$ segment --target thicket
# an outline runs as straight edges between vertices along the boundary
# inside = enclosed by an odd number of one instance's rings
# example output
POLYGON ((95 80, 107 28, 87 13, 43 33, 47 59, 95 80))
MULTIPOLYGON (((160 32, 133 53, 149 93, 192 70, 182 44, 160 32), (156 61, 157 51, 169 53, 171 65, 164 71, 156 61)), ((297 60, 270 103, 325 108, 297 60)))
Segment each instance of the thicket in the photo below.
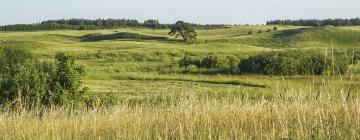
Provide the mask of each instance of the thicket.
POLYGON ((188 67, 192 68, 197 67, 195 68, 214 69, 212 70, 217 69, 218 71, 218 73, 228 73, 226 74, 233 73, 237 73, 238 71, 238 64, 240 63, 241 57, 239 56, 223 56, 212 54, 210 54, 202 58, 196 58, 188 56, 185 56, 181 58, 178 62, 178 65, 181 67, 188 68, 188 67))
POLYGON ((336 26, 356 26, 360 25, 360 18, 353 18, 351 19, 327 19, 323 20, 313 19, 308 19, 290 20, 277 20, 269 21, 268 20, 267 25, 286 25, 303 26, 316 26, 316 27, 329 25, 336 26))
POLYGON ((239 65, 239 69, 241 73, 263 74, 266 75, 312 75, 335 74, 344 74, 348 69, 348 65, 350 64, 351 58, 345 53, 338 53, 332 56, 326 56, 325 54, 321 54, 308 52, 269 52, 267 53, 262 53, 248 58, 241 61, 239 65))
MULTIPOLYGON (((0 26, 0 31, 26 31, 49 30, 58 30, 62 29, 79 30, 83 30, 106 29, 117 28, 130 27, 142 27, 156 29, 169 29, 174 25, 170 24, 163 24, 158 21, 159 20, 153 19, 146 20, 143 22, 139 22, 138 20, 128 19, 98 19, 94 20, 84 19, 61 19, 59 20, 52 20, 44 21, 40 23, 32 24, 22 24, 10 25, 0 26)), ((193 24, 195 23, 189 25, 193 26, 191 27, 198 28, 210 29, 215 28, 225 28, 226 26, 227 25, 219 24, 205 24, 207 25, 199 24, 193 24)))
POLYGON ((275 75, 313 75, 336 74, 345 74, 348 70, 348 66, 352 63, 356 63, 358 60, 358 55, 355 51, 351 52, 334 52, 334 55, 322 53, 304 52, 298 52, 291 51, 287 52, 267 52, 263 53, 243 59, 237 56, 221 56, 213 54, 200 58, 196 58, 188 56, 184 56, 178 61, 178 65, 181 67, 194 70, 195 69, 203 71, 203 69, 208 69, 212 71, 217 70, 214 72, 220 73, 229 74, 252 74, 275 75))
POLYGON ((56 57, 55 63, 48 63, 40 62, 36 59, 28 52, 20 49, 8 48, 4 48, 0 50, 0 105, 4 106, 17 107, 34 108, 48 106, 64 106, 77 107, 83 105, 90 105, 92 99, 86 95, 87 89, 82 87, 82 79, 86 73, 83 67, 76 64, 74 57, 61 53, 57 54, 56 57))

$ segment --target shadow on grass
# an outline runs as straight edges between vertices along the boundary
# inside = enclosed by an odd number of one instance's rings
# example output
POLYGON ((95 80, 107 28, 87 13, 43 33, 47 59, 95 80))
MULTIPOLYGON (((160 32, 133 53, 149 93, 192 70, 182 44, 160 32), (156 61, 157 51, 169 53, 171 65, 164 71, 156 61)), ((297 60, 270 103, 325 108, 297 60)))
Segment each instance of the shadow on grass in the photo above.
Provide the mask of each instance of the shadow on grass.
POLYGON ((273 35, 275 37, 289 37, 294 36, 298 34, 302 33, 306 31, 314 31, 324 29, 322 28, 315 27, 311 27, 309 28, 303 28, 295 29, 291 29, 280 31, 280 32, 273 35))
POLYGON ((120 33, 108 34, 91 34, 85 35, 80 37, 81 41, 86 42, 95 42, 99 41, 116 40, 134 40, 138 41, 145 40, 162 41, 176 41, 178 40, 173 40, 166 37, 157 36, 147 35, 135 33, 123 32, 118 32, 120 33))
POLYGON ((280 37, 278 38, 284 37, 288 37, 296 35, 301 33, 305 31, 302 29, 288 29, 290 30, 286 30, 280 31, 280 32, 273 35, 275 37, 280 37))
POLYGON ((262 84, 258 84, 247 82, 235 80, 203 80, 195 79, 177 78, 170 78, 152 77, 143 77, 125 76, 119 76, 121 77, 117 77, 114 79, 121 80, 133 80, 150 81, 173 81, 190 82, 205 83, 210 84, 214 84, 231 85, 236 85, 253 87, 260 88, 266 88, 267 86, 262 84))

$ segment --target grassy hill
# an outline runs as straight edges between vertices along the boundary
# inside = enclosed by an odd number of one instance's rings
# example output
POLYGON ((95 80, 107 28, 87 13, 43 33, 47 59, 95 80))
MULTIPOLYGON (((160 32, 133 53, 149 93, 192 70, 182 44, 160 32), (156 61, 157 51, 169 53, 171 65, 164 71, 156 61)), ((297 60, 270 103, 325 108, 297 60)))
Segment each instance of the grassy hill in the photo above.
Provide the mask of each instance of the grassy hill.
POLYGON ((339 48, 355 48, 359 47, 360 33, 356 28, 334 27, 321 27, 317 28, 313 27, 302 27, 300 28, 292 29, 276 31, 275 32, 263 33, 256 35, 252 35, 251 37, 237 38, 232 38, 228 40, 229 42, 236 43, 246 44, 255 46, 266 47, 289 48, 324 48, 333 46, 339 48))
MULTIPOLYGON (((198 30, 199 38, 195 43, 191 44, 185 43, 178 39, 171 38, 167 34, 168 30, 157 30, 137 28, 129 28, 109 30, 75 31, 71 30, 57 31, 25 32, 4 32, 0 33, 0 47, 8 46, 13 47, 21 47, 30 50, 41 59, 48 61, 58 52, 64 52, 72 54, 78 59, 78 61, 86 66, 89 73, 87 80, 87 84, 94 93, 123 93, 123 82, 127 82, 129 75, 137 75, 139 80, 131 80, 131 83, 145 83, 153 81, 159 84, 165 84, 166 89, 169 85, 169 81, 173 81, 182 84, 192 79, 186 81, 175 78, 167 78, 167 80, 141 80, 146 75, 159 76, 159 68, 166 65, 175 64, 182 56, 187 55, 198 57, 204 56, 213 53, 219 55, 246 57, 253 54, 265 51, 279 51, 289 49, 330 48, 332 39, 333 46, 338 49, 351 48, 358 48, 360 41, 360 31, 357 27, 352 28, 338 27, 317 28, 286 26, 280 26, 277 31, 266 32, 267 28, 272 30, 273 26, 241 26, 236 27, 206 30, 198 30), (112 75, 120 75, 124 77, 119 80, 112 75), (248 35, 248 31, 253 31, 253 35, 248 35), (98 87, 98 82, 102 86, 107 88, 98 87), (261 33, 257 33, 258 30, 265 31, 261 33), (117 82, 117 86, 110 86, 117 82)), ((214 76, 225 81, 233 81, 233 79, 226 76, 214 76)), ((255 81, 254 84, 265 85, 262 79, 260 83, 255 80, 238 80, 242 82, 255 81)), ((132 92, 136 92, 143 89, 135 86, 132 92)), ((229 84, 218 84, 222 88, 228 88, 229 84)), ((247 76, 231 76, 237 79, 242 79, 247 76)), ((197 83, 203 83, 197 87, 204 87, 203 82, 194 82, 197 83)), ((208 82, 205 85, 213 85, 208 82)), ((210 87, 209 91, 214 90, 210 87)), ((169 77, 178 77, 176 75, 169 77)), ((205 78, 210 76, 201 76, 205 78)))

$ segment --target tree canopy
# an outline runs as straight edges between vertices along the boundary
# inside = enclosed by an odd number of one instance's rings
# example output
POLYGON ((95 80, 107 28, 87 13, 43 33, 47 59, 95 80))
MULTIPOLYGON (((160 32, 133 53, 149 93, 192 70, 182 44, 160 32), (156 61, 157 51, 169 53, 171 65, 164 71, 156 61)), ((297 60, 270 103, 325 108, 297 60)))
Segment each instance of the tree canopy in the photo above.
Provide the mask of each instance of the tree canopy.
POLYGON ((356 26, 360 25, 360 18, 355 18, 351 19, 327 19, 323 20, 313 19, 308 19, 290 20, 277 20, 269 21, 268 20, 267 25, 275 25, 273 24, 282 25, 287 25, 304 26, 316 26, 316 27, 329 25, 336 26, 356 26))
MULTIPOLYGON (((94 20, 84 19, 60 19, 58 20, 52 20, 44 21, 40 23, 30 24, 20 24, 0 26, 0 31, 26 31, 49 30, 60 30, 64 29, 75 30, 84 30, 107 29, 118 28, 129 27, 142 27, 156 29, 168 29, 172 27, 172 24, 161 24, 158 20, 154 19, 145 20, 144 22, 139 22, 138 20, 130 19, 98 19, 94 20)), ((225 28, 227 25, 215 24, 205 24, 207 25, 199 24, 190 24, 191 27, 198 28, 208 29, 217 28, 225 28)))
POLYGON ((169 35, 174 36, 174 34, 176 39, 178 37, 181 36, 185 42, 189 42, 189 41, 191 42, 195 40, 197 35, 196 31, 194 29, 191 25, 192 24, 187 23, 183 21, 180 21, 176 22, 171 28, 171 32, 170 30, 169 35))

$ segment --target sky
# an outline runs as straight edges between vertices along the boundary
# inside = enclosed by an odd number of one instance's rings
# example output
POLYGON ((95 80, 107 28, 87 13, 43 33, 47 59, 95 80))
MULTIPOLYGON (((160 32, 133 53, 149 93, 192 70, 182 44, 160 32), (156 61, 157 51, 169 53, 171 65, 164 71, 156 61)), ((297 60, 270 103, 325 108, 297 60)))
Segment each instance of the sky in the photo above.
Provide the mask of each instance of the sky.
POLYGON ((140 21, 148 19, 159 19, 161 23, 173 23, 179 20, 183 20, 189 22, 207 24, 264 24, 266 21, 276 19, 305 19, 346 18, 351 18, 360 17, 360 0, 0 0, 0 25, 34 23, 40 22, 44 20, 55 19, 82 18, 90 19, 105 18, 121 18, 136 19, 140 21))

